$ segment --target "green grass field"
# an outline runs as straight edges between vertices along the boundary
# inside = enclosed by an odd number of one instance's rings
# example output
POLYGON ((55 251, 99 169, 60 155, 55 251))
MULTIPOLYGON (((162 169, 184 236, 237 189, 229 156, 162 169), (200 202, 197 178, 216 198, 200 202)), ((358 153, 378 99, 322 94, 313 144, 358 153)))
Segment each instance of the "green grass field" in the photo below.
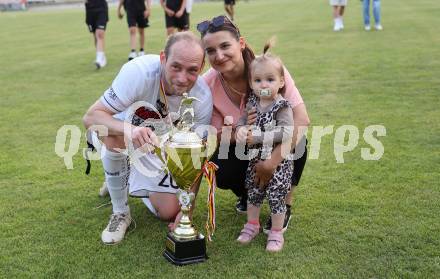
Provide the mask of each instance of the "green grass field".
MULTIPOLYGON (((440 114, 439 110, 440 70, 439 1, 435 0, 406 1, 388 0, 382 2, 383 32, 363 32, 360 1, 350 1, 346 11, 345 30, 339 33, 332 32, 331 9, 326 1, 295 0, 239 1, 236 6, 238 23, 243 34, 257 52, 271 35, 278 35, 278 44, 274 49, 292 73, 306 103, 313 126, 354 125, 360 130, 359 146, 344 155, 345 164, 337 164, 333 150, 334 133, 323 138, 319 158, 308 160, 294 203, 294 216, 285 237, 286 243, 282 253, 272 255, 264 251, 266 239, 262 234, 247 248, 236 244, 235 239, 246 218, 235 213, 233 193, 217 190, 217 229, 214 242, 208 244, 209 259, 206 263, 178 268, 168 263, 162 256, 167 226, 149 214, 139 199, 130 199, 132 214, 138 225, 119 246, 101 245, 100 235, 111 213, 111 206, 95 208, 109 200, 97 197, 103 179, 101 163, 95 162, 90 176, 84 176, 85 163, 80 152, 73 158, 74 169, 69 171, 54 150, 57 131, 62 125, 78 125, 84 133, 81 119, 88 106, 102 94, 125 62, 129 51, 126 22, 117 20, 116 10, 112 8, 106 37, 108 66, 96 72, 93 65, 94 48, 85 24, 83 9, 0 13, 0 81, 1 105, 0 132, 0 277, 76 277, 85 278, 108 277, 251 278, 255 277, 294 278, 334 277, 369 278, 437 278, 440 273, 440 184, 440 114), (361 158, 361 147, 370 147, 361 136, 368 125, 386 126, 386 136, 379 138, 384 147, 384 154, 379 161, 366 161, 361 158)), ((151 19, 151 26, 147 31, 147 53, 158 53, 165 39, 163 12, 155 5, 151 19)), ((195 4, 191 18, 192 30, 198 21, 224 12, 222 2, 195 4)), ((195 220, 197 227, 202 229, 206 216, 206 188, 199 194, 195 220)), ((261 220, 269 216, 265 205, 261 220)), ((81 148, 86 147, 82 138, 81 148)))

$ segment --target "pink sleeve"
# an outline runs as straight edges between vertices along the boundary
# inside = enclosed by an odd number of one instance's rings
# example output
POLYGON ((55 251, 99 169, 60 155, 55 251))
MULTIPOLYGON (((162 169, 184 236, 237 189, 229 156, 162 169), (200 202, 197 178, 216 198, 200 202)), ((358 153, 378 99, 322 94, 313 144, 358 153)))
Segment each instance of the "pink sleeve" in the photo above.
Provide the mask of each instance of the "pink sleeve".
POLYGON ((217 133, 221 133, 221 128, 223 127, 224 123, 223 116, 221 112, 219 111, 219 107, 223 104, 217 100, 221 97, 221 90, 216 86, 217 76, 217 75, 216 71, 211 68, 208 71, 203 74, 203 77, 205 81, 209 87, 210 88, 213 100, 213 110, 211 118, 211 125, 215 127, 217 129, 217 133))
POLYGON ((295 85, 294 81, 290 74, 286 68, 284 68, 285 89, 286 89, 284 97, 292 106, 292 107, 296 107, 297 105, 302 104, 304 103, 299 91, 298 90, 295 85))
POLYGON ((211 125, 215 127, 217 131, 217 134, 220 134, 223 126, 224 124, 223 118, 222 116, 217 109, 214 108, 212 114, 211 121, 211 125))
MULTIPOLYGON (((209 68, 202 76, 207 84, 210 85, 212 83, 216 76, 216 71, 211 68, 209 68)), ((212 88, 211 89, 212 91, 212 88)))

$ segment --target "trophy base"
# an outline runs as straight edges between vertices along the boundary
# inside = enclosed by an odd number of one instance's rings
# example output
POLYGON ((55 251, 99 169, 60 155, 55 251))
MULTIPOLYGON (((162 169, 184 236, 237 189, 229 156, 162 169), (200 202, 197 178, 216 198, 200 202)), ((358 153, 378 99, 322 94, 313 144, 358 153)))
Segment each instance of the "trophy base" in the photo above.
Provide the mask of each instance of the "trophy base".
POLYGON ((204 262, 208 258, 206 254, 206 250, 205 239, 203 235, 199 234, 196 239, 192 240, 179 240, 173 237, 172 233, 168 233, 166 241, 166 248, 163 255, 169 261, 175 265, 184 265, 197 263, 204 262))

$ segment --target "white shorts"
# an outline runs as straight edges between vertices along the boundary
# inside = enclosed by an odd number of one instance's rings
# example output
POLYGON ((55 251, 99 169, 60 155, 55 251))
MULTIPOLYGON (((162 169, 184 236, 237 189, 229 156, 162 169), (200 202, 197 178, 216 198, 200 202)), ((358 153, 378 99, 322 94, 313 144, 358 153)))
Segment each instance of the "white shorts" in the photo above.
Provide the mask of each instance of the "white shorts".
POLYGON ((331 6, 346 6, 347 4, 347 0, 329 0, 331 6))
MULTIPOLYGON (((149 197, 149 192, 172 193, 176 193, 178 188, 176 185, 175 180, 164 170, 164 166, 162 162, 155 154, 148 153, 136 160, 130 157, 129 192, 130 196, 142 198, 143 197, 149 197)), ((96 132, 87 131, 87 135, 88 141, 93 144, 99 154, 101 154, 103 146, 101 141, 99 140, 96 132)), ((115 118, 119 119, 123 119, 124 113, 115 115, 115 118)))
MULTIPOLYGON (((178 188, 173 179, 168 173, 163 171, 163 162, 154 154, 148 153, 137 160, 130 160, 129 192, 130 196, 137 197, 149 197, 149 192, 172 193, 176 193, 178 188)), ((120 120, 124 120, 126 115, 126 111, 114 115, 114 117, 120 120)))
POLYGON ((172 176, 162 170, 163 164, 157 156, 153 154, 146 154, 141 158, 137 164, 132 161, 131 160, 129 182, 129 194, 134 197, 148 197, 150 192, 171 193, 176 193, 178 188, 172 176))

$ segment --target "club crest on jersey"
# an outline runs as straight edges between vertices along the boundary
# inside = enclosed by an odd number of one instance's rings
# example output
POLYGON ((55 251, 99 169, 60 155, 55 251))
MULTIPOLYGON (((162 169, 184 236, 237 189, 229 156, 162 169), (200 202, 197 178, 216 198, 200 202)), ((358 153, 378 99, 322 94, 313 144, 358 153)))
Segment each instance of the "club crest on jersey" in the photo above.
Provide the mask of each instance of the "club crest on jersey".
POLYGON ((164 127, 164 123, 162 119, 167 116, 166 109, 165 105, 158 100, 156 104, 157 112, 147 107, 143 106, 137 108, 135 112, 131 121, 133 125, 138 126, 142 126, 147 127, 159 134, 166 132, 166 127, 164 127))

